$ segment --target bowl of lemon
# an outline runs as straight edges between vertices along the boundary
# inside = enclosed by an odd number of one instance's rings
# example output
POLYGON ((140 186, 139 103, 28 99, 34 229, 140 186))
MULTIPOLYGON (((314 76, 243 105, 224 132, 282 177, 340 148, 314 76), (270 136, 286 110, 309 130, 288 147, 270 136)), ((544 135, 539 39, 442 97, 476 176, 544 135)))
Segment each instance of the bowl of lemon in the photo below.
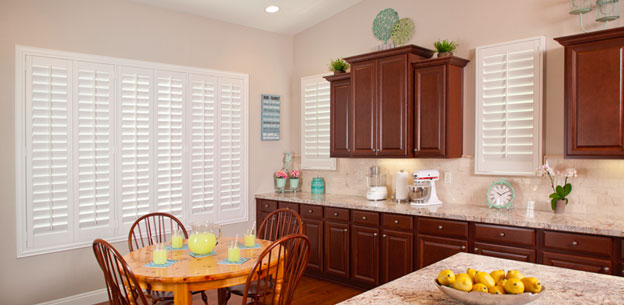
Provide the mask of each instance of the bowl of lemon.
POLYGON ((435 281, 436 286, 444 293, 450 297, 465 304, 478 305, 518 305, 527 304, 534 301, 543 295, 546 290, 538 278, 532 277, 526 277, 520 272, 516 270, 509 270, 506 274, 504 270, 495 270, 489 273, 468 268, 466 272, 457 274, 450 270, 444 270, 439 273, 435 281))

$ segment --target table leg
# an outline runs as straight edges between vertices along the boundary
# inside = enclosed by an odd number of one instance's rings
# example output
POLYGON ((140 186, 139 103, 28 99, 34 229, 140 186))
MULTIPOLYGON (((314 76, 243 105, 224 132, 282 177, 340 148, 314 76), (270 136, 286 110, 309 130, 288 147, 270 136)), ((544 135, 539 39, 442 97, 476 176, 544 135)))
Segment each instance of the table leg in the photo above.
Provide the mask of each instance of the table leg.
POLYGON ((226 305, 227 299, 227 290, 224 288, 219 288, 218 290, 217 288, 218 305, 226 305))
POLYGON ((184 284, 179 284, 181 285, 176 285, 174 291, 174 305, 192 305, 192 296, 190 291, 189 290, 188 285, 184 284))

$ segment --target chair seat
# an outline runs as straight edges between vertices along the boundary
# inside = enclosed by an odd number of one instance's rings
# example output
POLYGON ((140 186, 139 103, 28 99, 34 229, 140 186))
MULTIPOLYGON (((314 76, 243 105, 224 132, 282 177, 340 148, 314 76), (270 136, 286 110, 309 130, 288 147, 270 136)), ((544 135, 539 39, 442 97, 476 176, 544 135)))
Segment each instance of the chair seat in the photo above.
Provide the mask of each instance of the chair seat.
MULTIPOLYGON (((251 283, 250 284, 248 291, 248 296, 252 298, 255 296, 257 297, 261 297, 264 295, 257 295, 258 288, 257 286, 257 282, 255 281, 251 283)), ((231 292, 232 293, 241 296, 243 296, 245 288, 245 284, 241 284, 241 285, 234 286, 229 288, 231 292)), ((272 289, 274 284, 272 280, 268 282, 268 287, 272 289)), ((264 285, 266 284, 261 284, 264 285)))
MULTIPOLYGON (((151 293, 146 292, 146 296, 154 301, 159 305, 174 304, 174 296, 173 292, 167 291, 151 291, 151 293)), ((192 294, 195 294, 202 293, 202 291, 193 291, 192 294)))

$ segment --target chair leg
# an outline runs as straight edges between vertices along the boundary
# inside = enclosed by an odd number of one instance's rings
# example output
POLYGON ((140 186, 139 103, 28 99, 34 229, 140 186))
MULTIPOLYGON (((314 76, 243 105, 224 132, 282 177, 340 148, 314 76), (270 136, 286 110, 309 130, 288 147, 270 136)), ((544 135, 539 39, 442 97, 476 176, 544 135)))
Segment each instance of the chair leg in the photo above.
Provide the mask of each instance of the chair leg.
POLYGON ((208 303, 208 299, 206 294, 205 291, 202 291, 201 293, 201 297, 205 305, 209 305, 208 303))
POLYGON ((228 288, 225 289, 226 293, 224 300, 224 304, 222 305, 227 305, 228 302, 231 297, 232 294, 230 289, 228 288))

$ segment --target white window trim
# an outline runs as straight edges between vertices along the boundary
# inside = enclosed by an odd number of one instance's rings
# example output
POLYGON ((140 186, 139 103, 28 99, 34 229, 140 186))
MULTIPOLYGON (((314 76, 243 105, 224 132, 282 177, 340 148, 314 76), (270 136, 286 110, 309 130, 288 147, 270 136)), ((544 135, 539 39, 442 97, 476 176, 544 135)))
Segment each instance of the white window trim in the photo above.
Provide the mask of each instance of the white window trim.
MULTIPOLYGON (((326 76, 332 75, 332 73, 325 73, 321 74, 313 75, 310 76, 302 77, 300 83, 300 106, 301 140, 300 144, 301 150, 301 168, 305 170, 336 170, 336 158, 329 158, 325 160, 306 160, 304 152, 305 150, 305 103, 304 98, 305 94, 304 89, 304 83, 306 80, 322 78, 326 76)), ((330 96, 331 94, 331 87, 330 89, 330 96)))
MULTIPOLYGON (((225 220, 215 219, 215 223, 223 225, 245 222, 249 220, 249 180, 248 176, 249 170, 249 132, 248 128, 249 114, 249 74, 167 64, 80 53, 70 52, 16 45, 15 58, 15 170, 16 217, 17 258, 26 257, 87 247, 91 245, 92 241, 71 242, 66 244, 30 249, 26 248, 27 233, 26 170, 27 151, 26 146, 26 94, 25 90, 26 84, 26 65, 25 60, 26 56, 42 56, 77 61, 86 61, 94 63, 111 64, 118 66, 131 66, 159 70, 178 71, 190 74, 194 73, 216 75, 220 77, 229 77, 242 79, 243 85, 241 92, 241 124, 242 136, 241 140, 242 150, 241 154, 243 178, 241 182, 241 204, 242 212, 239 217, 232 217, 225 220)), ((106 238, 110 242, 118 242, 127 240, 127 232, 121 232, 116 236, 106 238)), ((190 212, 190 208, 183 212, 188 215, 190 212)), ((116 228, 120 225, 116 223, 116 228)))
POLYGON ((543 130, 543 123, 544 83, 544 58, 546 49, 545 36, 538 36, 529 38, 494 44, 475 48, 475 60, 476 64, 475 69, 475 154, 474 158, 476 175, 525 176, 534 176, 534 171, 539 165, 543 156, 543 143, 544 139, 543 130), (479 152, 479 135, 478 137, 480 117, 479 112, 481 107, 479 101, 478 93, 480 92, 478 78, 480 78, 479 56, 481 49, 521 43, 535 41, 539 44, 538 49, 539 59, 538 57, 539 67, 533 70, 538 74, 537 91, 537 95, 540 100, 533 104, 539 114, 537 118, 535 118, 537 127, 536 133, 539 137, 534 143, 536 146, 538 156, 533 156, 534 168, 530 171, 525 172, 509 171, 493 171, 479 170, 479 159, 481 154, 479 152))

